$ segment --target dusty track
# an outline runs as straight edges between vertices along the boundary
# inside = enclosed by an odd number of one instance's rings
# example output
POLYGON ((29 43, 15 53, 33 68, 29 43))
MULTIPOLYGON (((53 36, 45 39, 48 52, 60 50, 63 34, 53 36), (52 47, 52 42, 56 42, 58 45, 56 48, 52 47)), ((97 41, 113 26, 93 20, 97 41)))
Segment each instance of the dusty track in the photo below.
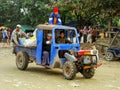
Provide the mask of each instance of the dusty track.
POLYGON ((85 79, 79 72, 77 75, 75 79, 73 80, 65 80, 62 74, 62 70, 58 69, 45 69, 44 67, 38 66, 34 63, 30 63, 28 69, 25 71, 21 71, 17 69, 15 62, 15 55, 12 54, 12 48, 1 48, 0 46, 0 90, 120 90, 120 61, 115 61, 109 62, 102 59, 101 58, 101 62, 104 64, 102 66, 96 69, 96 71, 95 76, 91 79, 85 79))

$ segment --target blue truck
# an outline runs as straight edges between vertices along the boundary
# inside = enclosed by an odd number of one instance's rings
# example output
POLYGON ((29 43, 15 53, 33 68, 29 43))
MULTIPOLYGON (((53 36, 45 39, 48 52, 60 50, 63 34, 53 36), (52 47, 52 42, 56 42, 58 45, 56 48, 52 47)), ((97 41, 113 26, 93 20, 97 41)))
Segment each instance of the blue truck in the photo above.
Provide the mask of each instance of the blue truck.
POLYGON ((99 66, 98 59, 99 61, 98 52, 97 50, 80 50, 80 45, 78 37, 79 37, 78 32, 77 34, 77 29, 73 27, 58 25, 51 25, 39 24, 37 27, 36 35, 37 41, 36 39, 37 45, 35 46, 31 46, 27 47, 19 45, 14 47, 15 51, 16 59, 16 65, 18 69, 22 70, 26 70, 26 67, 27 69, 29 63, 34 62, 38 65, 42 65, 42 60, 43 50, 42 50, 44 46, 43 45, 43 41, 45 38, 48 32, 52 34, 52 41, 49 54, 50 62, 48 66, 50 68, 62 68, 64 77, 69 80, 74 79, 76 75, 76 73, 80 72, 85 78, 91 78, 93 77, 95 72, 95 68, 99 66), (73 41, 70 41, 73 43, 56 43, 56 39, 59 35, 60 31, 64 31, 65 33, 65 37, 70 40, 70 33, 71 31, 74 32, 74 35, 72 35, 73 41), (60 50, 61 51, 65 51, 65 52, 61 54, 60 50), (69 50, 69 54, 68 52, 69 50))

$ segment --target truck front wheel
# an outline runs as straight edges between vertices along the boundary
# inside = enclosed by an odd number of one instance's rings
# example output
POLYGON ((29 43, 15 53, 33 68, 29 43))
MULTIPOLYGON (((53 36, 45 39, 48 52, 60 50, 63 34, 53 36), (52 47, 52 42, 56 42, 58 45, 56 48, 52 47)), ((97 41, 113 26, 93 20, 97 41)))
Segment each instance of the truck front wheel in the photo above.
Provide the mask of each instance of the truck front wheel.
POLYGON ((94 76, 95 70, 94 68, 90 68, 86 69, 83 69, 82 73, 85 78, 92 78, 94 76))
POLYGON ((18 52, 16 58, 16 62, 17 68, 21 70, 25 70, 28 66, 29 56, 28 57, 27 53, 23 52, 18 52))
POLYGON ((66 79, 71 80, 75 78, 77 70, 75 63, 72 61, 66 61, 63 66, 63 74, 66 79))

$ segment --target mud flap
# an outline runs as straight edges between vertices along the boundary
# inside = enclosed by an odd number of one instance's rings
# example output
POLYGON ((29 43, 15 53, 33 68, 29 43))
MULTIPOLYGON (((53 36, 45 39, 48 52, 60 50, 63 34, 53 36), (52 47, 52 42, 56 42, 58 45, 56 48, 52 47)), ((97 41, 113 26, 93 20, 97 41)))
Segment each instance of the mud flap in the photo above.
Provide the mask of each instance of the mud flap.
POLYGON ((57 55, 54 60, 52 67, 53 68, 62 68, 62 64, 61 60, 60 60, 58 55, 57 55))

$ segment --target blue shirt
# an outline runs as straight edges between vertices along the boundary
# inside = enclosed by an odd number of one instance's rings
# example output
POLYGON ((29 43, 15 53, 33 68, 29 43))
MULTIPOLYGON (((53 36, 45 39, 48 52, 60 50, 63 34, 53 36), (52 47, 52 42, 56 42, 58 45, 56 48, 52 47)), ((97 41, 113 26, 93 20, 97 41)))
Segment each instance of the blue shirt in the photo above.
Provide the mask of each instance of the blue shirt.
POLYGON ((7 37, 7 30, 4 30, 2 31, 3 35, 2 33, 4 39, 5 38, 7 37))
MULTIPOLYGON (((50 24, 54 24, 54 20, 55 14, 53 13, 51 13, 49 19, 48 23, 50 24)), ((62 22, 60 18, 60 14, 57 14, 56 19, 57 17, 57 23, 55 24, 62 25, 62 22)))

